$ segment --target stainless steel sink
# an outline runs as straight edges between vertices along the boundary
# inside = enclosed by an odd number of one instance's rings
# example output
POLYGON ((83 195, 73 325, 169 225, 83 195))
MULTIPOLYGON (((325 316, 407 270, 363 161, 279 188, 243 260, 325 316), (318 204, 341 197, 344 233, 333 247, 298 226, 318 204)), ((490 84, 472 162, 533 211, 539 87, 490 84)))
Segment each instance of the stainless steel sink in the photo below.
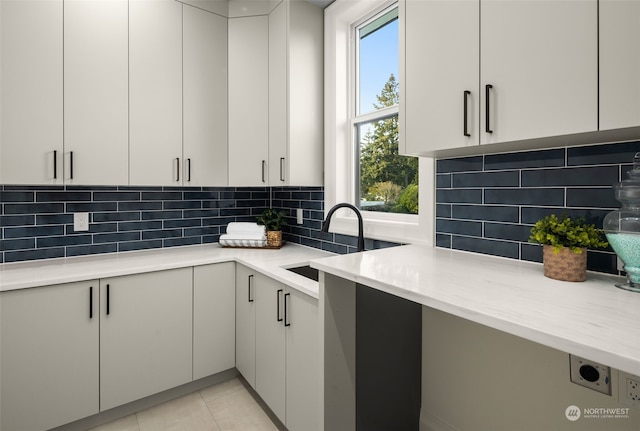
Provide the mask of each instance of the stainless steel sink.
POLYGON ((310 265, 305 265, 303 266, 296 267, 290 268, 285 268, 288 270, 305 277, 312 280, 316 281, 320 281, 319 280, 318 270, 309 266, 310 265))

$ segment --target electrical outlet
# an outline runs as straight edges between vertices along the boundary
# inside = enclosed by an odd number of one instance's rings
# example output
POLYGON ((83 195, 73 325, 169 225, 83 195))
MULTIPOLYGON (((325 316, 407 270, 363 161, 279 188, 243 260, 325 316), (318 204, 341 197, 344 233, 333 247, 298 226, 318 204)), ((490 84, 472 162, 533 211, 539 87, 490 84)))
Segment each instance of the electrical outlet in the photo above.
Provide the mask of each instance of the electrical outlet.
POLYGON ((611 372, 609 367, 574 355, 570 355, 570 378, 571 382, 602 393, 607 395, 611 395, 611 372))
POLYGON ((296 215, 297 219, 297 224, 303 224, 303 209, 298 207, 296 215))
POLYGON ((619 401, 623 404, 635 407, 640 407, 640 377, 632 374, 626 373, 621 371, 619 374, 619 401))
POLYGON ((74 213, 74 231, 76 232, 87 231, 89 230, 89 213, 83 212, 85 213, 74 213))

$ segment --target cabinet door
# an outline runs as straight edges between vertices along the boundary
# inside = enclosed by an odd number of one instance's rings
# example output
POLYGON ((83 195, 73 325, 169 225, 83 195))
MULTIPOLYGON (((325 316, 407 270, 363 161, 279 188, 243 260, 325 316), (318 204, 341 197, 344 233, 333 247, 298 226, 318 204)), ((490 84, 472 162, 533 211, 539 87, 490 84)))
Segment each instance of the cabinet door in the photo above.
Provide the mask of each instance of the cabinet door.
POLYGON ((480 4, 478 0, 447 1, 443 0, 404 0, 403 5, 405 53, 404 75, 401 105, 404 136, 400 143, 400 153, 415 155, 443 149, 479 145, 479 53, 479 23, 480 4))
POLYGON ((129 33, 130 67, 129 71, 130 125, 130 181, 132 185, 181 185, 184 173, 182 167, 182 4, 171 0, 130 0, 129 5, 130 16, 129 33))
POLYGON ((103 411, 192 381, 192 268, 179 269, 105 279, 100 281, 101 308, 100 341, 100 409, 103 411))
POLYGON ((255 389, 256 385, 255 372, 255 345, 256 327, 254 279, 255 275, 253 271, 248 268, 241 265, 236 265, 236 293, 235 297, 236 305, 236 367, 248 383, 255 389))
POLYGON ((65 183, 89 185, 128 185, 128 29, 128 19, 127 0, 75 0, 64 2, 64 158, 65 183))
POLYGON ((193 302, 193 380, 198 379, 233 368, 235 364, 235 262, 217 264, 194 267, 193 302))
POLYGON ((285 422, 285 382, 286 362, 284 314, 284 304, 285 286, 274 280, 260 274, 256 274, 255 290, 256 318, 256 391, 281 421, 285 422))
POLYGON ((228 125, 227 106, 227 19, 206 11, 184 5, 183 10, 184 14, 183 45, 183 63, 184 83, 183 87, 184 125, 184 140, 183 144, 185 164, 184 169, 183 184, 191 186, 224 186, 228 184, 228 153, 227 130, 228 125))
MULTIPOLYGON (((287 96, 288 100, 287 111, 287 143, 286 166, 282 176, 288 185, 307 186, 323 185, 324 164, 323 159, 324 151, 324 78, 324 10, 309 2, 289 1, 287 3, 288 10, 287 35, 287 96)), ((272 166, 272 170, 277 167, 279 173, 279 166, 272 166)))
POLYGON ((319 356, 319 333, 318 300, 290 288, 286 301, 286 323, 288 324, 286 334, 286 426, 289 431, 310 431, 319 429, 320 421, 320 388, 321 374, 319 356))
POLYGON ((287 38, 287 12, 288 2, 283 0, 269 15, 269 139, 269 184, 274 185, 286 185, 288 173, 285 165, 287 161, 288 131, 288 72, 287 53, 288 49, 287 38))
POLYGON ((98 281, 82 282, 5 292, 0 293, 0 379, 1 417, 0 430, 43 430, 53 428, 99 412, 99 364, 98 281))
POLYGON ((563 135, 597 130, 597 0, 564 1, 542 0, 513 1, 497 0, 483 0, 481 11, 481 129, 481 144, 563 135), (487 111, 485 94, 489 95, 487 111))
POLYGON ((62 184, 63 120, 63 1, 59 0, 26 1, 22 0, 3 0, 0 4, 0 38, 2 58, 0 102, 1 106, 0 184, 62 184))
POLYGON ((318 120, 323 114, 323 10, 309 2, 291 1, 287 0, 280 3, 269 15, 269 185, 287 185, 310 186, 323 185, 323 122, 318 120))
POLYGON ((600 49, 599 53, 600 93, 599 108, 600 130, 640 126, 640 0, 599 0, 599 39, 600 49))
POLYGON ((268 16, 253 16, 251 17, 231 18, 228 23, 229 47, 228 56, 229 77, 229 186, 244 186, 267 185, 268 176, 269 102, 268 16))

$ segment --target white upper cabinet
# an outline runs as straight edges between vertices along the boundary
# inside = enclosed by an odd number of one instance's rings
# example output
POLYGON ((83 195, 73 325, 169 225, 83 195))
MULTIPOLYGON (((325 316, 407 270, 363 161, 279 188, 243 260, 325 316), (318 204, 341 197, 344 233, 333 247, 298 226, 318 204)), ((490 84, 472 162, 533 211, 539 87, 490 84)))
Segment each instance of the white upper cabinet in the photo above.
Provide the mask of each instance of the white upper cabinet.
POLYGON ((600 130, 640 126, 640 0, 599 0, 600 84, 600 130))
POLYGON ((227 107, 227 19, 209 12, 184 5, 183 52, 183 66, 184 82, 183 86, 184 132, 183 150, 184 158, 184 169, 183 184, 193 186, 223 186, 228 184, 227 107))
POLYGON ((62 0, 3 0, 0 4, 1 14, 0 36, 1 46, 1 80, 0 103, 2 107, 0 123, 0 184, 62 184, 63 122, 63 4, 62 0))
POLYGON ((181 185, 184 174, 182 147, 182 4, 172 0, 130 0, 129 5, 130 20, 129 31, 129 44, 130 56, 129 65, 130 141, 130 185, 181 185))
POLYGON ((481 89, 481 144, 547 137, 593 131, 597 131, 598 100, 597 0, 564 1, 544 0, 512 1, 498 0, 481 0, 481 89))
POLYGON ((269 68, 268 49, 269 25, 268 16, 253 16, 251 17, 233 18, 228 21, 229 52, 228 61, 229 73, 228 77, 229 105, 228 109, 229 121, 229 186, 252 186, 268 184, 269 132, 269 68))
POLYGON ((323 10, 308 2, 284 0, 269 15, 269 184, 274 185, 323 185, 323 10))
POLYGON ((405 52, 404 79, 400 80, 402 100, 400 120, 402 124, 399 131, 405 135, 400 141, 400 152, 406 154, 418 154, 427 149, 431 151, 448 148, 478 145, 480 133, 479 128, 479 42, 479 0, 444 1, 440 0, 408 0, 400 4, 404 18, 404 48, 405 52))
POLYGON ((596 131, 598 113, 597 0, 584 0, 567 2, 544 0, 508 1, 503 0, 457 1, 406 0, 401 3, 405 42, 401 114, 404 127, 401 146, 406 154, 432 155, 439 150, 484 144, 500 143, 596 131))
POLYGON ((128 185, 128 29, 128 0, 68 0, 64 5, 64 182, 70 184, 97 185, 128 185))

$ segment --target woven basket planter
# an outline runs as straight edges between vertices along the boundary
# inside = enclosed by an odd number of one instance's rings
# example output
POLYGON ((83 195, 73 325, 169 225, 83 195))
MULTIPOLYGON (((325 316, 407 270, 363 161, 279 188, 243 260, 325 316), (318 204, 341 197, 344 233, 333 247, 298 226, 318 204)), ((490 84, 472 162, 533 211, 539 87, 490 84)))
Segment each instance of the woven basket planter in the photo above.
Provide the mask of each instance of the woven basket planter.
POLYGON ((270 247, 280 247, 282 244, 282 231, 267 231, 267 245, 270 247))
POLYGON ((554 253, 554 247, 550 245, 543 245, 543 255, 544 275, 549 278, 564 281, 581 282, 586 280, 587 258, 587 249, 582 249, 582 253, 576 253, 572 251, 567 247, 561 248, 558 253, 554 253))

